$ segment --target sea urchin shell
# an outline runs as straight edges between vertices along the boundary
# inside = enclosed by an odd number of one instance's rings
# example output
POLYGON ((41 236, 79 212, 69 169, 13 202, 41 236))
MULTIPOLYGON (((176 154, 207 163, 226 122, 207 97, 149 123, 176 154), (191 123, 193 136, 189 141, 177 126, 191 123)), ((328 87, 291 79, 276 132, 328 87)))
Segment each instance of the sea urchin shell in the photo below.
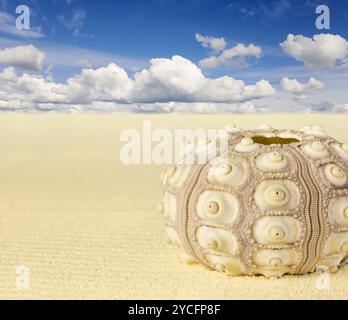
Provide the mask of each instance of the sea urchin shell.
POLYGON ((167 234, 170 241, 184 248, 190 261, 198 261, 212 269, 234 275, 253 275, 280 276, 284 274, 302 274, 325 268, 331 271, 346 263, 348 255, 348 146, 328 137, 321 126, 309 126, 300 131, 284 130, 275 130, 268 126, 252 131, 242 131, 235 126, 228 126, 228 147, 214 159, 204 164, 179 165, 171 168, 163 175, 165 191, 160 207, 165 217, 167 234))

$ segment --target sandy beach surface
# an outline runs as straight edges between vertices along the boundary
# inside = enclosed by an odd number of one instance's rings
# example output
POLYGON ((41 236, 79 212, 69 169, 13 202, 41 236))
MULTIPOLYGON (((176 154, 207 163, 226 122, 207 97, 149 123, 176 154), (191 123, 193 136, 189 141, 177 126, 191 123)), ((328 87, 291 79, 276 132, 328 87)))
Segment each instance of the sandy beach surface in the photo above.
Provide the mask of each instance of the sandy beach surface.
POLYGON ((179 252, 175 247, 167 243, 163 226, 163 217, 155 210, 162 193, 159 176, 164 166, 148 165, 126 166, 120 162, 120 151, 123 144, 119 140, 121 130, 128 128, 141 128, 144 120, 151 120, 154 128, 221 128, 228 123, 235 123, 244 128, 253 128, 262 123, 268 123, 277 128, 297 128, 316 123, 323 125, 329 134, 341 141, 348 143, 348 115, 338 114, 229 115, 123 114, 26 114, 2 113, 0 117, 0 298, 75 299, 253 299, 348 299, 348 266, 324 280, 317 274, 301 276, 289 276, 279 279, 267 279, 263 277, 229 277, 198 265, 187 265, 178 260, 179 252))

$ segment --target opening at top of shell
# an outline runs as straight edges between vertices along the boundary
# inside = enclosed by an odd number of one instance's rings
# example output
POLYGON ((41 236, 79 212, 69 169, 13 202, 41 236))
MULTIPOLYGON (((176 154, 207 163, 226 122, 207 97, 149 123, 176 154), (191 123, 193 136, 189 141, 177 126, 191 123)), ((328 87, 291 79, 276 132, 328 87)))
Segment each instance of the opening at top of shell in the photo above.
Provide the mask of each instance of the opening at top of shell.
POLYGON ((296 143, 300 142, 298 139, 294 138, 289 138, 273 137, 268 137, 259 135, 251 137, 253 138, 251 139, 256 143, 264 145, 281 144, 281 145, 288 144, 296 143))

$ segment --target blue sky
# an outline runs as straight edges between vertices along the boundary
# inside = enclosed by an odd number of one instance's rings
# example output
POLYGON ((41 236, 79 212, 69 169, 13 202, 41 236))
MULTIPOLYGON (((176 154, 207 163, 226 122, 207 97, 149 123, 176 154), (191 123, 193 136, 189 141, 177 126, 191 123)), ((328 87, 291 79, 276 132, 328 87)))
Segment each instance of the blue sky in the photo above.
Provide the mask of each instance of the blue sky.
POLYGON ((315 27, 315 5, 330 2, 332 21, 330 33, 339 34, 348 39, 347 17, 348 9, 348 2, 339 0, 333 1, 232 1, 204 0, 155 0, 145 1, 141 0, 119 1, 55 0, 12 1, 2 1, 4 11, 14 14, 16 6, 20 4, 27 4, 32 10, 32 27, 40 26, 45 36, 39 40, 26 39, 27 42, 45 45, 48 42, 94 50, 114 55, 137 59, 146 61, 154 57, 170 57, 176 53, 195 61, 206 57, 206 51, 194 39, 195 33, 219 37, 223 36, 231 46, 239 42, 252 43, 268 48, 268 54, 258 63, 258 67, 264 67, 295 64, 290 57, 285 56, 279 47, 279 43, 290 33, 310 36, 319 32, 315 27), (73 18, 77 13, 82 17, 73 23, 73 18), (74 34, 77 29, 79 34, 74 34))
MULTIPOLYGON (((253 84, 264 78, 278 91, 281 79, 285 77, 295 79, 304 85, 312 77, 325 82, 326 94, 317 89, 319 97, 314 103, 326 101, 332 104, 347 104, 348 100, 344 93, 347 69, 342 71, 334 68, 308 68, 308 63, 286 52, 280 47, 280 43, 286 41, 288 34, 300 35, 309 38, 322 33, 339 36, 344 39, 348 39, 347 17, 348 13, 348 2, 340 0, 327 1, 253 0, 240 1, 194 0, 111 1, 103 0, 44 0, 18 1, 0 0, 0 12, 15 17, 16 6, 24 4, 31 9, 31 29, 36 36, 27 36, 1 27, 2 20, 0 18, 0 49, 11 48, 18 46, 31 45, 45 53, 45 59, 39 74, 48 74, 58 83, 64 83, 68 78, 80 73, 82 68, 101 68, 113 63, 126 70, 130 78, 142 69, 151 67, 150 58, 170 58, 175 55, 183 57, 199 67, 205 77, 214 79, 225 76, 244 81, 248 84, 253 84), (247 55, 242 57, 238 56, 229 63, 207 68, 199 62, 209 56, 220 55, 196 40, 196 33, 204 37, 223 38, 226 44, 224 49, 229 49, 240 43, 246 46, 253 44, 261 49, 261 53, 247 55), (330 9, 330 30, 318 30, 315 25, 316 16, 315 9, 319 4, 327 4, 330 9), (327 96, 335 91, 336 101, 327 101, 327 96)), ((305 105, 298 100, 306 100, 305 104, 310 106, 310 101, 301 98, 294 102, 290 94, 288 104, 299 108, 305 105)), ((0 62, 0 70, 8 69, 8 64, 0 62)), ((187 101, 180 96, 177 101, 197 102, 191 98, 187 101)), ((263 101, 265 105, 270 103, 268 95, 263 101)), ((151 102, 161 102, 167 99, 155 99, 151 102)), ((279 93, 282 99, 285 93, 279 93)), ((302 92, 310 91, 309 87, 302 92)), ((17 70, 19 73, 28 71, 17 70)))

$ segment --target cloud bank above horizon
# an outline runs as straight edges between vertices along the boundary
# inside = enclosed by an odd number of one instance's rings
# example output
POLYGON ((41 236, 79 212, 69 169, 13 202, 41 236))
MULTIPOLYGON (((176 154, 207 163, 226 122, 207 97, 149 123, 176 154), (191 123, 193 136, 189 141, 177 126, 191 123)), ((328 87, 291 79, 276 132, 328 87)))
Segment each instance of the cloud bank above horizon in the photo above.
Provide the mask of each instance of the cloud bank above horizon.
MULTIPOLYGON (((0 73, 0 110, 5 111, 92 111, 168 112, 217 112, 252 113, 276 111, 271 109, 266 103, 254 104, 254 100, 278 96, 278 92, 267 80, 261 79, 252 84, 226 76, 215 78, 206 77, 203 72, 195 63, 177 54, 171 58, 155 58, 150 60, 150 66, 130 76, 127 71, 115 63, 111 63, 104 67, 94 68, 83 68, 81 72, 67 79, 65 83, 55 82, 48 68, 42 73, 38 72, 43 69, 46 53, 31 45, 0 49, 0 64, 8 65, 0 73)), ((304 101, 309 96, 325 90, 325 84, 312 76, 307 83, 302 83, 296 79, 285 77, 280 80, 280 87, 285 92, 292 94, 295 101, 304 101)), ((304 104, 303 111, 324 112, 344 112, 348 110, 345 104, 330 104, 320 100, 317 104, 309 103, 304 104)), ((213 38, 204 38, 205 43, 209 46, 213 38)))
POLYGON ((113 63, 101 68, 86 68, 63 83, 56 83, 48 76, 26 72, 18 73, 14 67, 32 70, 40 70, 45 56, 43 52, 30 45, 30 46, 11 48, 0 51, 0 63, 11 65, 0 72, 0 83, 1 87, 0 108, 7 110, 33 108, 36 104, 40 110, 46 105, 57 106, 68 105, 87 106, 97 102, 106 102, 120 104, 127 104, 138 103, 149 104, 175 102, 190 103, 240 103, 252 100, 276 95, 276 91, 268 81, 262 79, 254 84, 248 85, 243 81, 227 76, 216 78, 209 78, 205 76, 198 66, 186 58, 176 55, 170 59, 166 58, 151 59, 149 68, 135 73, 132 78, 123 68, 113 63))
MULTIPOLYGON (((253 44, 246 45, 240 43, 228 49, 226 39, 207 36, 196 33, 195 38, 204 48, 210 50, 209 56, 199 61, 198 65, 183 56, 174 55, 170 58, 154 58, 149 61, 149 66, 132 74, 113 61, 105 66, 93 68, 87 59, 81 57, 78 63, 82 68, 80 72, 70 77, 64 82, 56 82, 52 73, 53 64, 46 64, 47 54, 31 44, 5 48, 0 51, 0 64, 5 66, 0 72, 0 111, 100 111, 161 112, 226 112, 239 113, 278 112, 269 106, 275 101, 284 98, 286 94, 290 94, 293 100, 301 106, 297 111, 316 112, 348 112, 347 104, 329 102, 322 98, 314 102, 307 99, 327 90, 325 83, 310 75, 308 82, 301 82, 294 78, 282 77, 278 83, 271 84, 267 79, 259 79, 250 84, 226 75, 218 77, 207 77, 200 67, 209 69, 227 65, 250 56, 261 60, 262 48, 253 44), (260 103, 254 104, 257 99, 260 103)), ((345 68, 348 57, 348 41, 337 35, 324 34, 314 35, 312 39, 299 35, 289 34, 285 40, 279 44, 284 52, 302 63, 307 72, 324 69, 341 70, 345 68)))

